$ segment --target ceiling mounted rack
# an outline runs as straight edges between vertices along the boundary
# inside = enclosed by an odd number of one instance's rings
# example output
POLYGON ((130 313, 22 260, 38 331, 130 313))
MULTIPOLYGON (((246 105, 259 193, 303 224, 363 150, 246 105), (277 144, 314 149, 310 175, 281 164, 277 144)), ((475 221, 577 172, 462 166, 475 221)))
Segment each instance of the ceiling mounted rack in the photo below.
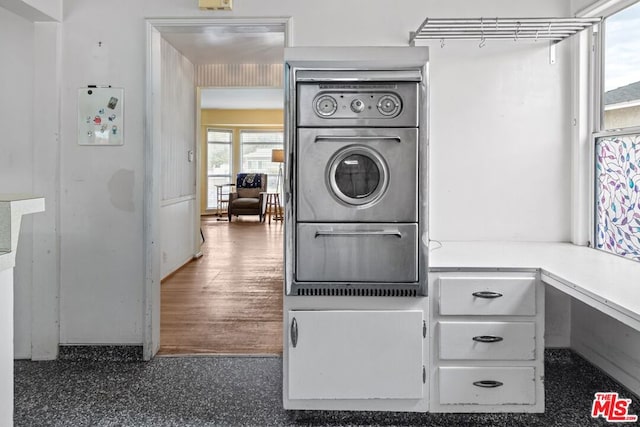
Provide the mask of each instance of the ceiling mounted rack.
POLYGON ((550 41, 550 62, 555 64, 555 44, 583 30, 601 22, 602 18, 596 17, 590 18, 467 18, 463 19, 447 18, 426 18, 418 28, 416 32, 410 32, 409 45, 415 45, 416 41, 434 39, 441 40, 442 47, 445 40, 479 40, 479 47, 483 47, 487 40, 529 40, 536 41, 541 40, 550 41))

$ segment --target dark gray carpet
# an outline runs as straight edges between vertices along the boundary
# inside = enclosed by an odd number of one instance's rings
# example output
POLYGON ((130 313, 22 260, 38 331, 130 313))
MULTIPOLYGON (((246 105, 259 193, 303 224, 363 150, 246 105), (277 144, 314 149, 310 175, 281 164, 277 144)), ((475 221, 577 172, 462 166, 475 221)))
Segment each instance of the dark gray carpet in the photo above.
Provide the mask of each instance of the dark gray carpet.
POLYGON ((474 426, 576 426, 611 425, 603 419, 591 419, 590 411, 594 393, 598 391, 617 391, 623 397, 633 399, 631 414, 640 414, 638 398, 578 356, 568 350, 546 350, 546 414, 431 414, 367 412, 309 411, 288 412, 282 409, 281 358, 237 357, 207 357, 157 358, 150 362, 96 360, 89 358, 69 358, 48 362, 17 361, 15 365, 15 426, 203 426, 236 425, 266 426, 271 425, 325 425, 474 426))

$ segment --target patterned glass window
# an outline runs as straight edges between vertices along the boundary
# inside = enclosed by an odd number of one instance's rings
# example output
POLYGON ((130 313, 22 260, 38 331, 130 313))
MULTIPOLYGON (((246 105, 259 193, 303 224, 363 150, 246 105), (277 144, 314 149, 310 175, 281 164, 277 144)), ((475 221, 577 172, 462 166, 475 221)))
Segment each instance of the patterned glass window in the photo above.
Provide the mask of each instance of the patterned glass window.
POLYGON ((596 247, 603 250, 629 258, 640 261, 640 134, 598 138, 596 142, 596 163, 595 167, 596 185, 596 231, 596 247))

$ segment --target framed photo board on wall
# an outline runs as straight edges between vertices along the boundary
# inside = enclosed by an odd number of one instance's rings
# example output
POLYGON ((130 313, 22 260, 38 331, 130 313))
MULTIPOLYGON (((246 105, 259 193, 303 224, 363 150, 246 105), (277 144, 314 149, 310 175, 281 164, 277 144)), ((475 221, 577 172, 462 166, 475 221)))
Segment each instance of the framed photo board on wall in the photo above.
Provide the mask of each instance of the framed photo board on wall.
POLYGON ((78 145, 117 146, 124 144, 124 88, 98 87, 89 86, 78 90, 78 145))

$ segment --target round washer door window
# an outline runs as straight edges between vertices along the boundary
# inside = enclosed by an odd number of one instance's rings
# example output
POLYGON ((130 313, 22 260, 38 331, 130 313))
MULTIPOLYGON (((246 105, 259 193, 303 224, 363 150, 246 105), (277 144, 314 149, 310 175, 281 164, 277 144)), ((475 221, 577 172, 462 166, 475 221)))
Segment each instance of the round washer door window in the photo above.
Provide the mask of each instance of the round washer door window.
POLYGON ((350 205, 362 205, 374 202, 380 197, 386 188, 387 180, 387 168, 382 158, 376 152, 364 147, 351 147, 338 153, 330 164, 329 175, 330 186, 335 196, 350 205))

